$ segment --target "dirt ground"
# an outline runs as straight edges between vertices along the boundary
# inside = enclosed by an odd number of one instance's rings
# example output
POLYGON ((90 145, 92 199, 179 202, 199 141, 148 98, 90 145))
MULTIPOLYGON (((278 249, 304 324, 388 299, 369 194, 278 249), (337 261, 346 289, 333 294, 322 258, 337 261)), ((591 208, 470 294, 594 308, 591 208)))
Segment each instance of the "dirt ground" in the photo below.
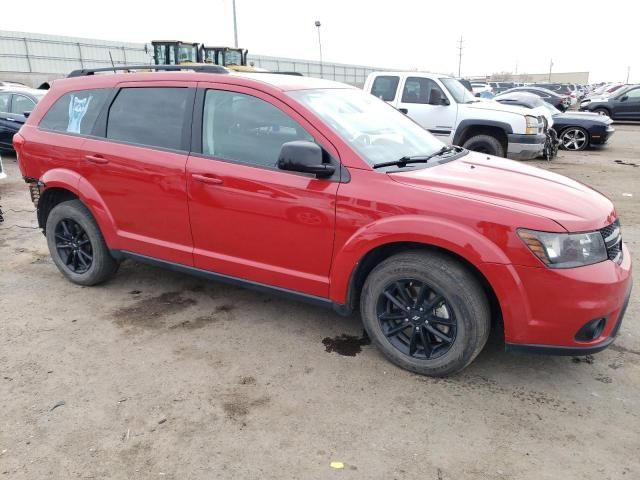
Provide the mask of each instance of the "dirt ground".
MULTIPOLYGON (((0 182, 0 202, 6 214, 0 231, 0 478, 21 479, 407 479, 452 480, 479 479, 639 479, 640 471, 640 288, 636 288, 618 339, 611 348, 592 357, 574 358, 505 353, 499 342, 493 341, 472 365, 457 376, 439 380, 418 376, 395 368, 361 338, 362 327, 358 317, 345 319, 325 310, 130 262, 123 264, 116 278, 102 287, 82 288, 63 279, 49 258, 44 237, 35 226, 33 207, 12 156, 3 156, 9 178, 0 182), (332 461, 344 462, 343 470, 329 467, 332 461)), ((623 235, 637 263, 640 259, 640 125, 619 125, 609 146, 584 153, 562 152, 554 162, 531 162, 587 183, 614 199, 623 223, 623 235)))

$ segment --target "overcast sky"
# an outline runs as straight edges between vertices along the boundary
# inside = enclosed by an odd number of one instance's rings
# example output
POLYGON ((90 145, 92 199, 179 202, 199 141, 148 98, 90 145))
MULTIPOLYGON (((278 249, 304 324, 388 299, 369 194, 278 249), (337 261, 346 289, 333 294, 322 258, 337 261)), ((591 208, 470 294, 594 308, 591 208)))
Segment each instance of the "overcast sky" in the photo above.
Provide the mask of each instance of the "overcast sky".
MULTIPOLYGON (((320 20, 324 60, 382 67, 417 69, 445 73, 458 72, 457 40, 463 35, 462 76, 471 76, 501 72, 538 73, 547 72, 552 58, 554 71, 590 71, 590 81, 624 81, 631 66, 630 81, 640 82, 640 58, 637 35, 640 24, 639 9, 634 2, 585 0, 569 2, 538 0, 531 2, 488 0, 470 2, 403 0, 328 0, 316 1, 294 0, 236 0, 237 10, 239 45, 256 54, 312 59, 318 59, 318 40, 314 20, 320 20)), ((2 15, 2 29, 137 42, 149 42, 153 39, 173 39, 210 44, 233 44, 232 0, 197 0, 177 2, 157 2, 126 0, 30 0, 24 15, 2 15)), ((18 11, 20 3, 10 3, 4 7, 18 11)))

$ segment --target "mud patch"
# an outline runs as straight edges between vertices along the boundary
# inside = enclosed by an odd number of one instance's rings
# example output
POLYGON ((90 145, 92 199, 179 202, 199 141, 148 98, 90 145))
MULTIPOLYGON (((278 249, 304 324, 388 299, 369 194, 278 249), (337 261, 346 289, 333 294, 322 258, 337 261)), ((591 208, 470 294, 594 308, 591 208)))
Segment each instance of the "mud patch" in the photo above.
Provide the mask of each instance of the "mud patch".
POLYGON ((220 313, 221 312, 230 312, 236 309, 237 308, 233 305, 228 304, 224 304, 216 307, 216 312, 220 313))
POLYGON ((191 320, 186 320, 177 324, 171 325, 168 329, 173 329, 182 328, 190 330, 203 328, 210 324, 214 323, 220 320, 220 319, 212 315, 206 316, 199 316, 191 320))
POLYGON ((640 165, 639 165, 635 163, 622 161, 623 160, 614 160, 615 163, 622 165, 624 165, 636 167, 640 167, 640 165))
POLYGON ((607 384, 611 384, 612 382, 612 381, 611 377, 604 375, 600 375, 596 377, 595 376, 595 380, 607 384))
POLYGON ((614 344, 610 346, 610 349, 621 353, 627 353, 635 355, 640 355, 640 350, 637 350, 629 349, 620 345, 614 344))
POLYGON ((167 292, 158 296, 139 300, 132 305, 115 310, 113 314, 116 324, 122 327, 130 326, 148 328, 160 328, 164 326, 163 317, 169 316, 184 310, 198 303, 194 299, 183 297, 180 292, 167 292))
POLYGON ((240 376, 239 384, 244 385, 254 385, 256 384, 256 380, 255 377, 251 376, 242 376, 241 378, 240 376))
POLYGON ((324 338, 322 342, 325 346, 326 352, 334 352, 344 356, 355 356, 362 351, 362 346, 370 345, 371 341, 364 330, 361 337, 343 334, 332 338, 328 337, 324 338))
POLYGON ((270 398, 267 395, 254 400, 250 400, 243 395, 237 394, 233 394, 223 405, 223 409, 227 418, 236 421, 242 421, 252 410, 266 405, 270 402, 270 398))

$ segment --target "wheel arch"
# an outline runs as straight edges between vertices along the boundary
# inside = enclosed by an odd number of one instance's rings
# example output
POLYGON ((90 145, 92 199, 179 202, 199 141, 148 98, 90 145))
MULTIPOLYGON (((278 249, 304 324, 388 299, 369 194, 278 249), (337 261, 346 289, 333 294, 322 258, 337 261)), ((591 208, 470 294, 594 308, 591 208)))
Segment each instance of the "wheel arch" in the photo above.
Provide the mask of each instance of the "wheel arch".
POLYGON ((461 145, 473 136, 484 134, 492 136, 498 140, 506 153, 508 149, 508 134, 513 133, 512 127, 507 123, 487 120, 477 121, 463 120, 458 126, 452 143, 455 145, 461 145))
POLYGON ((37 208, 38 225, 44 230, 46 229, 46 221, 52 209, 61 202, 73 199, 78 199, 86 206, 95 219, 107 244, 111 245, 116 237, 115 223, 103 200, 94 187, 83 177, 76 172, 64 169, 55 169, 46 172, 39 180, 42 186, 37 208))

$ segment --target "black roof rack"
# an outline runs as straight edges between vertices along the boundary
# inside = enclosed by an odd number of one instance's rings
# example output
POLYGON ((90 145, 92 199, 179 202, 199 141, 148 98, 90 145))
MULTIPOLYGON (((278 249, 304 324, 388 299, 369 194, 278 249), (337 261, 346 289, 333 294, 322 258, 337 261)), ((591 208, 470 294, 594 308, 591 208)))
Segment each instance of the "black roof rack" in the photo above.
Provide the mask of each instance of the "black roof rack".
POLYGON ((224 74, 229 73, 227 69, 218 65, 195 64, 197 65, 129 65, 95 68, 74 70, 68 74, 67 78, 93 75, 98 72, 111 72, 135 70, 175 71, 194 71, 206 73, 219 73, 224 74))

